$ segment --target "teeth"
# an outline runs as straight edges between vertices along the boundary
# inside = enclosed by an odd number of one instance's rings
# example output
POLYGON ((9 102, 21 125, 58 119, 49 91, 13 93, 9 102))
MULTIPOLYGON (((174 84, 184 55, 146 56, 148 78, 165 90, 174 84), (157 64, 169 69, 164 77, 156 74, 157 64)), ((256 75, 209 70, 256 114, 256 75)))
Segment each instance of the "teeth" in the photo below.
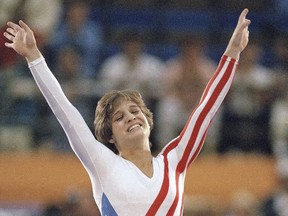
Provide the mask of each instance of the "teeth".
POLYGON ((131 126, 128 131, 130 131, 128 132, 132 131, 134 128, 139 127, 141 126, 139 124, 134 124, 136 125, 131 126))

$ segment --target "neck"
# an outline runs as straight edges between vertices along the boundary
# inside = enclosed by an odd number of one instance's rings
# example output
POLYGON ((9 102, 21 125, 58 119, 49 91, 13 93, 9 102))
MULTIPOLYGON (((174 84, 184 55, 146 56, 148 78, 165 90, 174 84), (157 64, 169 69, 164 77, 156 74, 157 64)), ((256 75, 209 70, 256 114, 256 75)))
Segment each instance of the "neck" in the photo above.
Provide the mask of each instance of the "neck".
POLYGON ((120 156, 130 161, 131 162, 141 170, 143 174, 147 176, 148 178, 152 178, 153 174, 153 165, 152 161, 153 157, 150 150, 149 151, 141 150, 143 151, 138 150, 140 151, 133 151, 133 153, 124 155, 121 153, 120 152, 120 156))
POLYGON ((152 155, 150 149, 142 149, 140 150, 133 150, 121 151, 119 155, 124 158, 132 162, 141 161, 147 161, 152 159, 152 155))

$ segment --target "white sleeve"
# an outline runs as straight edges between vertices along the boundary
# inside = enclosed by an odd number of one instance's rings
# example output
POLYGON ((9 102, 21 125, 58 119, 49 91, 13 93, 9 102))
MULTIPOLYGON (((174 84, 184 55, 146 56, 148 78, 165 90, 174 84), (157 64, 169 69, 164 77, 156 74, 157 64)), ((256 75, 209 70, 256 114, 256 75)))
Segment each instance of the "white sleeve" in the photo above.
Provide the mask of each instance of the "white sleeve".
POLYGON ((60 123, 66 134, 72 148, 90 175, 92 174, 94 176, 103 169, 105 169, 105 163, 103 163, 104 158, 109 155, 111 157, 113 153, 109 149, 99 142, 97 141, 82 117, 78 110, 69 102, 61 88, 60 85, 48 67, 43 57, 41 57, 29 63, 29 67, 32 74, 40 90, 60 123))

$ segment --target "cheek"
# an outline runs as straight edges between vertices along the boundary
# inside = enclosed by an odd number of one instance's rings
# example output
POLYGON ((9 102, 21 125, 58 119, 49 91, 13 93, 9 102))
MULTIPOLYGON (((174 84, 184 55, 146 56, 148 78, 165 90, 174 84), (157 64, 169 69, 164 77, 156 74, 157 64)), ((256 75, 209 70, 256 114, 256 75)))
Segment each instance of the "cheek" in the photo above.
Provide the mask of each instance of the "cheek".
POLYGON ((119 129, 116 128, 118 127, 114 124, 112 124, 111 127, 111 138, 110 142, 113 143, 117 142, 116 141, 116 137, 119 136, 117 134, 119 133, 119 129), (114 142, 111 141, 112 139, 113 141, 114 142))
POLYGON ((149 130, 150 132, 151 130, 151 124, 149 123, 151 123, 145 115, 144 117, 145 121, 149 130))
POLYGON ((143 120, 144 118, 146 122, 149 127, 150 127, 150 123, 152 122, 150 122, 148 117, 143 113, 143 120))
POLYGON ((117 132, 117 126, 114 122, 111 126, 111 128, 112 136, 115 132, 116 130, 117 132))
POLYGON ((124 125, 120 122, 115 122, 111 124, 111 127, 112 135, 114 135, 120 132, 123 127, 122 125, 124 125))

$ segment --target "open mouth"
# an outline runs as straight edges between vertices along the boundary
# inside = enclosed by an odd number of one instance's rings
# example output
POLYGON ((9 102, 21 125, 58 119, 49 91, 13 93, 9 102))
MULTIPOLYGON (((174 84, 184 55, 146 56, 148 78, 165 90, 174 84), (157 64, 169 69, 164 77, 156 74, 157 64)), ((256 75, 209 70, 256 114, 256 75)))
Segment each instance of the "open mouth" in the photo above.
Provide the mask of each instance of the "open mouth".
POLYGON ((139 124, 136 124, 132 125, 132 126, 128 128, 128 132, 130 132, 135 129, 141 127, 141 125, 139 124))

